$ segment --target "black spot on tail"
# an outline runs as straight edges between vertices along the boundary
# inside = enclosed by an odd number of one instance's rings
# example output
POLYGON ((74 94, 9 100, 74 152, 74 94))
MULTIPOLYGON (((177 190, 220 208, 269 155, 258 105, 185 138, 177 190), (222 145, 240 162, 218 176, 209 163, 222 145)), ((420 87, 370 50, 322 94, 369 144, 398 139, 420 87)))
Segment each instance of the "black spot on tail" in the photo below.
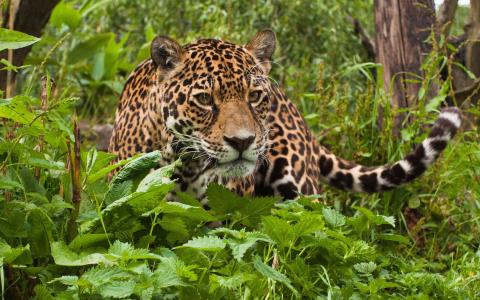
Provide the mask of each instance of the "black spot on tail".
POLYGON ((325 157, 327 156, 322 155, 320 158, 320 166, 321 174, 324 176, 326 176, 332 171, 333 167, 333 163, 332 159, 325 157))
POLYGON ((399 185, 404 182, 406 181, 407 175, 406 171, 403 168, 399 163, 397 163, 390 167, 390 168, 386 169, 381 173, 381 177, 385 179, 389 182, 395 185, 399 185))
POLYGON ((369 193, 372 193, 377 191, 378 180, 377 179, 377 173, 373 173, 369 174, 365 174, 360 176, 359 179, 361 183, 363 190, 369 193))
POLYGON ((334 178, 331 179, 330 182, 331 185, 340 189, 352 189, 353 185, 353 178, 352 174, 348 173, 337 172, 334 178))
POLYGON ((409 162, 409 163, 412 168, 409 172, 406 177, 406 181, 409 181, 419 176, 426 170, 426 166, 423 164, 422 159, 425 158, 425 150, 422 144, 419 144, 412 154, 410 154, 404 159, 409 162))
POLYGON ((437 151, 437 153, 442 151, 446 148, 447 144, 447 141, 443 140, 435 140, 430 142, 430 146, 435 150, 437 151))

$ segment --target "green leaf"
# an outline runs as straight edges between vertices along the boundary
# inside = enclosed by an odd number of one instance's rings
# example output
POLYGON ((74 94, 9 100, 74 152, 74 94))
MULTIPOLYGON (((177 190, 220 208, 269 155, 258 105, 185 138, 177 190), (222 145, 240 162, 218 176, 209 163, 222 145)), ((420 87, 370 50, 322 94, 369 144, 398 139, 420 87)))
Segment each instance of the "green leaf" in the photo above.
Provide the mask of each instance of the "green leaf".
POLYGON ((4 178, 0 178, 0 189, 5 189, 12 190, 16 188, 23 189, 23 187, 19 182, 11 180, 4 178))
POLYGON ((317 215, 309 215, 303 214, 298 222, 298 223, 293 226, 293 230, 296 237, 300 237, 323 229, 324 228, 324 224, 323 219, 321 216, 317 215))
POLYGON ((170 242, 174 242, 180 240, 186 241, 190 237, 189 232, 184 221, 180 218, 174 215, 164 215, 158 223, 162 228, 168 232, 167 240, 170 242))
POLYGON ((175 256, 161 258, 163 259, 158 265, 154 273, 156 280, 154 285, 158 288, 164 288, 172 286, 186 286, 187 284, 184 279, 191 281, 197 281, 197 276, 192 270, 195 266, 186 266, 184 262, 180 260, 175 256))
POLYGON ((117 240, 108 250, 108 256, 113 258, 112 260, 128 261, 129 260, 140 260, 147 259, 160 260, 162 257, 156 254, 151 253, 146 249, 135 249, 131 244, 121 242, 117 240))
POLYGON ((377 266, 375 262, 369 261, 371 262, 365 263, 367 262, 358 263, 353 265, 354 269, 361 273, 367 274, 371 274, 372 273, 376 270, 377 266))
POLYGON ((133 187, 133 181, 131 180, 127 180, 116 184, 111 186, 111 187, 106 193, 104 199, 104 203, 108 205, 109 205, 115 201, 124 197, 126 197, 130 194, 131 194, 133 187))
POLYGON ((38 257, 50 255, 50 241, 53 240, 53 234, 54 224, 46 212, 42 209, 35 207, 29 211, 26 222, 29 227, 28 233, 30 240, 30 245, 32 254, 38 257))
POLYGON ((277 243, 279 247, 288 247, 293 241, 294 243, 295 235, 293 228, 294 227, 284 220, 273 216, 267 216, 262 218, 263 231, 272 239, 277 243))
POLYGON ((130 275, 129 273, 115 266, 109 267, 94 267, 88 270, 81 276, 79 284, 85 286, 92 286, 98 288, 102 286, 118 280, 122 281, 123 280, 129 279, 130 275))
POLYGON ((209 279, 212 285, 210 292, 214 292, 217 287, 224 288, 228 290, 234 290, 241 287, 245 282, 251 281, 255 279, 254 275, 246 273, 237 273, 231 276, 222 276, 214 274, 210 275, 209 279))
POLYGON ((365 216, 366 216, 369 221, 374 225, 378 225, 387 224, 393 226, 391 227, 395 227, 395 219, 393 216, 389 216, 377 215, 375 214, 371 211, 364 207, 353 206, 353 208, 360 212, 365 216))
POLYGON ((7 242, 0 238, 0 259, 1 257, 3 259, 3 263, 8 263, 10 264, 15 262, 15 260, 23 255, 26 255, 27 259, 27 263, 31 263, 32 259, 30 253, 30 249, 29 245, 12 248, 7 242))
POLYGON ((76 251, 94 246, 100 243, 103 243, 107 241, 110 235, 109 234, 101 233, 87 233, 89 234, 77 235, 74 239, 71 243, 70 243, 68 247, 73 250, 76 251))
POLYGON ((118 281, 110 282, 104 285, 99 288, 99 292, 102 297, 109 298, 116 298, 118 299, 127 297, 133 294, 136 284, 134 280, 129 280, 125 281, 118 281))
POLYGON ((63 1, 58 4, 52 12, 50 19, 50 23, 57 27, 61 27, 62 23, 66 25, 72 30, 77 28, 81 20, 81 16, 79 11, 73 8, 73 7, 70 3, 66 3, 63 1))
POLYGON ((12 98, 4 100, 0 100, 0 117, 3 118, 9 119, 22 124, 35 126, 41 129, 43 126, 39 119, 35 119, 37 115, 33 112, 32 112, 29 106, 29 103, 33 102, 34 99, 30 97, 22 95, 20 95, 12 98))
POLYGON ((174 169, 181 165, 181 161, 178 160, 173 163, 160 168, 154 171, 149 173, 139 184, 136 191, 139 192, 145 192, 149 191, 153 187, 161 185, 169 184, 172 182, 170 178, 173 174, 174 169))
POLYGON ((177 202, 172 202, 162 201, 156 208, 157 213, 171 214, 173 216, 179 216, 187 218, 192 220, 205 221, 214 221, 215 219, 211 214, 202 207, 194 206, 189 205, 177 202))
POLYGON ((346 217, 341 214, 335 210, 330 208, 324 208, 322 211, 324 217, 327 222, 331 225, 335 227, 339 227, 345 225, 346 217))
POLYGON ((243 198, 237 195, 223 186, 216 184, 210 184, 207 189, 206 193, 208 200, 208 204, 211 209, 217 213, 223 215, 237 211, 242 207, 245 206, 245 202, 243 198))
POLYGON ((218 252, 225 248, 227 244, 225 240, 220 238, 216 236, 204 236, 202 237, 195 237, 191 240, 179 247, 181 247, 192 248, 204 251, 218 252))
POLYGON ((3 28, 0 28, 0 51, 7 49, 17 49, 29 46, 39 41, 40 39, 21 32, 16 31, 3 28))
POLYGON ((108 265, 112 263, 102 254, 98 253, 81 253, 79 254, 74 252, 65 245, 63 241, 51 242, 51 254, 54 260, 57 265, 66 266, 82 266, 102 263, 108 265))
POLYGON ((64 163, 59 161, 55 161, 39 158, 34 157, 30 157, 26 159, 24 163, 33 167, 37 167, 46 169, 55 170, 65 170, 65 165, 64 163))
POLYGON ((262 262, 262 261, 259 256, 255 256, 253 259, 253 264, 256 270, 261 274, 267 278, 277 282, 279 282, 283 284, 288 287, 291 291, 298 295, 298 291, 291 285, 291 282, 289 278, 285 275, 276 270, 262 262))
POLYGON ((406 237, 401 235, 388 233, 383 233, 381 234, 377 234, 376 237, 378 239, 392 241, 398 242, 402 244, 406 244, 406 245, 410 244, 410 242, 409 238, 406 237))
POLYGON ((143 176, 149 172, 153 168, 157 167, 161 157, 160 151, 154 151, 149 153, 144 154, 130 161, 119 171, 114 176, 111 181, 111 186, 112 186, 121 182, 143 176))
POLYGON ((278 197, 256 197, 258 198, 241 197, 221 185, 215 184, 210 184, 207 189, 208 205, 216 215, 220 215, 225 217, 229 215, 234 215, 234 219, 244 225, 253 227, 260 223, 261 217, 269 214, 271 209, 280 198, 278 197))
POLYGON ((99 49, 103 48, 109 41, 113 37, 113 33, 102 33, 94 36, 87 40, 78 44, 69 52, 68 56, 68 60, 67 60, 69 64, 75 64, 85 59, 91 58, 97 53, 99 49))
POLYGON ((48 282, 48 283, 52 283, 59 282, 65 285, 72 286, 78 285, 77 284, 78 280, 78 276, 68 275, 66 276, 64 276, 58 277, 48 282))

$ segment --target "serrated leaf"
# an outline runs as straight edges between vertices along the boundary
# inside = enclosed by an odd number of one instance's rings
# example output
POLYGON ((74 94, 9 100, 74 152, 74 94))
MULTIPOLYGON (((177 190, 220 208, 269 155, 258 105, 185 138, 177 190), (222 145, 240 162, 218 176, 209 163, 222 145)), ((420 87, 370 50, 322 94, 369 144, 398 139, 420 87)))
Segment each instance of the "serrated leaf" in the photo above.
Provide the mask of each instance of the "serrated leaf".
POLYGON ((102 263, 107 265, 112 263, 102 254, 98 253, 82 253, 78 254, 69 249, 67 245, 60 241, 51 243, 51 254, 54 260, 57 265, 66 266, 82 266, 102 263))
POLYGON ((130 161, 119 171, 114 176, 111 181, 111 185, 117 184, 126 180, 137 178, 149 172, 153 168, 157 167, 159 162, 161 158, 161 154, 159 150, 144 154, 130 161))
POLYGON ((335 227, 339 227, 345 225, 346 217, 341 214, 335 210, 330 208, 324 208, 322 211, 324 217, 327 222, 331 225, 335 227))
POLYGON ((207 189, 206 193, 208 200, 208 204, 211 209, 217 213, 223 215, 237 211, 242 207, 246 205, 245 201, 239 196, 229 190, 225 187, 217 184, 210 184, 207 189))
POLYGON ((189 238, 189 233, 185 223, 182 219, 177 217, 173 215, 165 215, 158 223, 161 227, 169 233, 167 239, 170 242, 181 240, 185 240, 189 238))
POLYGON ((172 182, 170 178, 173 174, 174 170, 181 165, 181 161, 178 160, 173 163, 160 168, 155 170, 147 175, 139 184, 136 191, 139 192, 147 192, 153 187, 166 184, 170 184, 172 182))
POLYGON ((200 237, 195 237, 186 243, 179 247, 184 247, 198 249, 198 250, 216 252, 223 250, 226 246, 226 242, 225 240, 215 236, 204 236, 200 237))
POLYGON ((294 240, 295 236, 292 225, 285 221, 279 218, 271 216, 267 216, 262 218, 263 231, 272 239, 277 243, 279 247, 288 247, 293 240, 294 240))
POLYGON ((322 217, 317 215, 302 215, 302 216, 298 222, 293 226, 293 230, 296 237, 300 237, 320 230, 324 228, 324 223, 322 217))
POLYGON ((177 202, 172 202, 162 201, 155 210, 159 213, 170 214, 176 216, 180 216, 195 220, 204 221, 212 221, 216 219, 207 211, 203 207, 193 206, 177 202))
POLYGON ((229 290, 234 290, 242 286, 246 282, 254 280, 255 276, 253 274, 243 273, 237 273, 232 276, 222 276, 214 274, 210 275, 210 281, 212 285, 210 291, 213 292, 219 287, 229 290))
POLYGON ((219 215, 225 217, 229 215, 235 215, 235 221, 247 226, 254 227, 259 224, 262 216, 269 214, 271 209, 280 198, 278 197, 259 197, 253 198, 245 197, 241 197, 224 187, 217 184, 210 184, 207 189, 208 204, 214 213, 214 215, 219 215))
POLYGON ((76 251, 94 246, 95 245, 108 241, 109 235, 111 238, 111 234, 99 233, 87 233, 89 234, 77 235, 74 239, 71 243, 70 243, 68 247, 73 250, 76 251))
POLYGON ((186 286, 187 284, 184 279, 189 281, 193 281, 197 280, 197 276, 192 270, 195 266, 186 266, 184 262, 180 260, 175 256, 168 257, 164 257, 157 267, 154 273, 156 280, 154 285, 158 288, 164 288, 172 286, 186 286))
POLYGON ((237 261, 241 261, 244 255, 248 249, 255 245, 258 240, 257 240, 253 238, 246 238, 246 239, 239 241, 231 239, 228 239, 228 244, 232 251, 233 256, 237 261))
POLYGON ((114 298, 118 299, 127 297, 133 294, 135 287, 136 284, 134 280, 128 280, 126 281, 118 281, 110 282, 104 285, 99 288, 99 293, 102 297, 109 298, 114 298))
POLYGON ((232 251, 232 255, 237 261, 241 261, 243 257, 247 250, 254 246, 258 241, 262 241, 273 244, 274 242, 269 236, 263 233, 259 232, 245 232, 245 228, 239 231, 231 229, 225 228, 219 228, 209 232, 212 234, 226 234, 234 237, 227 239, 227 243, 232 251))
POLYGON ((131 180, 127 180, 111 186, 104 196, 104 203, 108 205, 112 203, 117 200, 127 196, 132 192, 133 188, 133 181, 131 180))
POLYGON ((271 280, 282 283, 283 284, 288 287, 291 291, 298 295, 298 291, 291 285, 291 282, 289 278, 285 275, 276 270, 262 262, 262 261, 259 256, 255 256, 253 259, 253 264, 256 270, 261 274, 271 280))
POLYGON ((131 245, 127 243, 121 242, 117 240, 108 250, 108 256, 122 261, 135 260, 151 259, 156 260, 160 260, 162 257, 156 254, 150 252, 146 249, 136 249, 131 245))
POLYGON ((353 208, 360 212, 367 217, 368 220, 374 225, 378 225, 387 224, 393 226, 391 227, 395 227, 395 218, 392 216, 386 216, 374 214, 373 212, 364 207, 353 206, 353 208))
POLYGON ((40 39, 36 37, 17 31, 7 29, 3 28, 0 28, 0 51, 7 49, 17 49, 29 46, 39 41, 40 39))
POLYGON ((109 267, 95 267, 91 268, 84 273, 83 274, 80 279, 83 286, 86 283, 94 287, 99 287, 110 282, 117 280, 124 280, 128 279, 131 275, 127 272, 115 266, 109 267))
POLYGON ((371 262, 366 262, 358 263, 353 265, 354 269, 361 273, 367 274, 371 274, 372 273, 376 270, 377 266, 375 262, 369 261, 371 262))
POLYGON ((52 283, 59 282, 65 285, 71 286, 75 286, 77 284, 78 280, 78 276, 70 275, 65 275, 67 276, 62 276, 54 279, 48 282, 48 283, 52 283))

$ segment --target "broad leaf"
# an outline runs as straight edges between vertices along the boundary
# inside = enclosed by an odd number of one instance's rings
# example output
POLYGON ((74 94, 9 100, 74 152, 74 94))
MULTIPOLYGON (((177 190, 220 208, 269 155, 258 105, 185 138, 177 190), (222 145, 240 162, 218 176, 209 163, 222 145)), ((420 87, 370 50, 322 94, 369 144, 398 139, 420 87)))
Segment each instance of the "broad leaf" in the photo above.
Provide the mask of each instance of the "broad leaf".
POLYGON ((17 49, 29 46, 39 41, 40 39, 24 33, 17 31, 7 29, 3 28, 0 28, 0 51, 7 49, 17 49))

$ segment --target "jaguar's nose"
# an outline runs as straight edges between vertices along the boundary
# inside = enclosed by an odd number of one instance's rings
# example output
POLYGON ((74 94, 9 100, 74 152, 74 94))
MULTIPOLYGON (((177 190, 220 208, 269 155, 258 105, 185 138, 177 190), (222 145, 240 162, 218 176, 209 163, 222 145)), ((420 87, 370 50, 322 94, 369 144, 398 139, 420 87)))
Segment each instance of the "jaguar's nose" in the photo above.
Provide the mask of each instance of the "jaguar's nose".
POLYGON ((241 153, 247 149, 253 143, 255 139, 255 135, 250 135, 252 136, 244 137, 231 137, 225 136, 223 137, 225 141, 229 145, 240 153, 241 153))

